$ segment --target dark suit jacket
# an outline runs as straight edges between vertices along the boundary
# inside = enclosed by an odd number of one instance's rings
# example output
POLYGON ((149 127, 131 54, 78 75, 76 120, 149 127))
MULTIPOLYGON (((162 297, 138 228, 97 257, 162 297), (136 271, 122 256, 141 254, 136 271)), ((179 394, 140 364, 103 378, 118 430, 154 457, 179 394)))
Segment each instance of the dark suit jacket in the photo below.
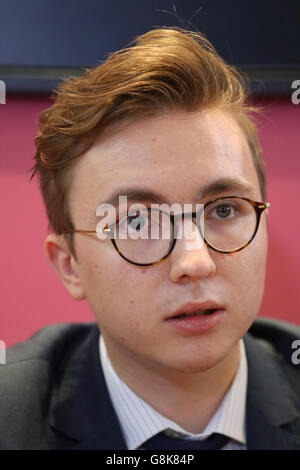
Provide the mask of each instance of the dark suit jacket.
MULTIPOLYGON (((0 449, 88 449, 125 450, 126 446, 106 386, 99 358, 99 326, 95 323, 72 323, 51 325, 41 329, 28 340, 7 349, 7 363, 0 366, 0 449)), ((293 341, 300 338, 300 327, 287 323, 260 317, 256 319, 244 338, 248 365, 248 382, 246 406, 247 449, 300 449, 300 365, 293 365, 291 356, 294 351, 291 346, 293 341)))

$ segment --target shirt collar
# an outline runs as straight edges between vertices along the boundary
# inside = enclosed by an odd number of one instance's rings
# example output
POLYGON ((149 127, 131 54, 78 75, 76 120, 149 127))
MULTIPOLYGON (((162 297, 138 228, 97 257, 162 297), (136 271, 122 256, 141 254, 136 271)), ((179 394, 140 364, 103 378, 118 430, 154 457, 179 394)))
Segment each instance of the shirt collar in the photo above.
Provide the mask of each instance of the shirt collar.
POLYGON ((167 430, 168 433, 175 436, 185 435, 192 439, 203 439, 214 432, 222 433, 243 444, 246 444, 245 427, 245 417, 247 382, 248 370, 247 365, 247 361, 243 339, 240 339, 240 361, 238 370, 234 379, 217 410, 203 432, 199 434, 193 434, 187 431, 173 421, 162 415, 128 387, 116 373, 112 365, 108 355, 103 336, 100 334, 99 346, 100 359, 108 390, 114 407, 119 420, 123 435, 129 450, 137 449, 144 442, 163 430, 167 430))

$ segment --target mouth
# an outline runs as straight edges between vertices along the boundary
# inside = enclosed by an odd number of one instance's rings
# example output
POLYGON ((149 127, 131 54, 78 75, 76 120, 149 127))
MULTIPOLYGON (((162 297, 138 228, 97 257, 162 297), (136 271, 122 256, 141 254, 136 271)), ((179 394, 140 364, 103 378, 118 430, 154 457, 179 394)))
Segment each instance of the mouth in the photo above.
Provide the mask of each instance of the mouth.
POLYGON ((204 334, 215 328, 223 322, 226 315, 225 307, 213 301, 207 301, 198 304, 192 303, 187 303, 171 315, 165 320, 167 325, 184 334, 204 334))
POLYGON ((170 318, 175 319, 177 319, 189 317, 195 316, 206 315, 210 315, 217 311, 219 309, 215 308, 212 308, 214 309, 198 310, 197 311, 190 313, 181 313, 170 318))
POLYGON ((224 309, 224 306, 212 300, 206 300, 206 301, 199 303, 190 302, 186 303, 179 308, 174 312, 166 318, 166 320, 177 319, 196 316, 208 316, 214 314, 216 311, 224 309))

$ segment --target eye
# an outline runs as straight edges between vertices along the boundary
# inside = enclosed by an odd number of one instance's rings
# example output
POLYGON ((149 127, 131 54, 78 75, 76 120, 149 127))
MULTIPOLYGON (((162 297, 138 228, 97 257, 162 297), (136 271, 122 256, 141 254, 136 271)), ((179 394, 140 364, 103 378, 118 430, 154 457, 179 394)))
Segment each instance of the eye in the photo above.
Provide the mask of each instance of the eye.
POLYGON ((144 227, 146 223, 145 217, 146 216, 138 214, 140 215, 129 216, 128 215, 126 220, 129 228, 138 232, 144 227))
POLYGON ((217 215, 222 218, 228 218, 233 213, 233 209, 230 205, 226 204, 219 204, 215 209, 217 215))
POLYGON ((128 231, 128 232, 132 232, 139 233, 142 229, 146 227, 148 222, 148 213, 143 211, 134 211, 133 215, 129 213, 123 215, 119 220, 119 226, 129 230, 128 231))
POLYGON ((240 212, 239 204, 238 203, 234 203, 231 201, 216 201, 208 206, 206 209, 206 213, 205 216, 211 218, 213 218, 219 220, 226 220, 231 219, 237 216, 240 212))

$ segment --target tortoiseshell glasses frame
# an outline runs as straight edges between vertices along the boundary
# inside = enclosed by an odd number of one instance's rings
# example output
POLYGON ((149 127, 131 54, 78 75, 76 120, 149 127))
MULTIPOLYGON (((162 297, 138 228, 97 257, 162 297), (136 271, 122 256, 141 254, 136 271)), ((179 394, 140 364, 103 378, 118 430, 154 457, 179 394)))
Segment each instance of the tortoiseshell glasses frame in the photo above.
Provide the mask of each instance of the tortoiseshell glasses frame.
MULTIPOLYGON (((272 203, 255 201, 246 197, 234 196, 221 196, 205 203, 201 210, 205 210, 207 206, 219 200, 228 199, 239 199, 247 201, 254 208, 256 215, 256 224, 253 232, 249 240, 240 247, 236 249, 226 251, 217 249, 213 246, 203 237, 203 241, 208 247, 217 252, 227 254, 238 252, 247 247, 253 240, 257 232, 263 211, 271 206, 272 203)), ((177 223, 177 219, 181 217, 190 217, 193 219, 197 219, 197 212, 183 213, 182 212, 177 214, 168 214, 170 218, 173 228, 173 239, 165 255, 156 261, 149 263, 138 263, 131 260, 124 256, 119 249, 116 243, 115 238, 109 237, 114 247, 120 256, 128 262, 137 266, 143 267, 146 266, 152 266, 160 263, 170 255, 175 246, 177 238, 174 235, 176 232, 175 227, 177 223)), ((80 233, 91 234, 98 232, 95 230, 73 229, 60 232, 60 234, 73 233, 80 233)), ((104 230, 111 233, 112 226, 117 226, 119 219, 104 230)), ((164 213, 161 209, 155 209, 164 213)), ((148 208, 149 211, 154 209, 148 208)))

